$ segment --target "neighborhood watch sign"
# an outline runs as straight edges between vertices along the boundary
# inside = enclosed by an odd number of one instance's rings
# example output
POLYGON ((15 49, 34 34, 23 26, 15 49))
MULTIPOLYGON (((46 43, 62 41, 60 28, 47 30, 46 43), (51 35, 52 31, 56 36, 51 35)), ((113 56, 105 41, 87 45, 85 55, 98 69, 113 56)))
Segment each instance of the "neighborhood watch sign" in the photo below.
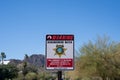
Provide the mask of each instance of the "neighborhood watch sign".
POLYGON ((51 69, 63 70, 67 69, 65 70, 70 70, 74 69, 74 35, 46 35, 46 69, 50 70, 51 69))

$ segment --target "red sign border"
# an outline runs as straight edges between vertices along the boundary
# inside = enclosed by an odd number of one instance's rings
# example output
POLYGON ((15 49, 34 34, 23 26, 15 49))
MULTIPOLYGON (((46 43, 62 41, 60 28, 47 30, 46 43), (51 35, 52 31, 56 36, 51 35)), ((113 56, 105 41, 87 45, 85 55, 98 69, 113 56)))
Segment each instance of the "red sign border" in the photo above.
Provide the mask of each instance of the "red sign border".
MULTIPOLYGON (((74 44, 75 46, 74 41, 74 35, 72 34, 47 34, 46 36, 46 40, 45 45, 46 43, 45 50, 45 69, 48 70, 66 70, 66 71, 70 70, 74 70, 75 64, 75 62, 74 57, 75 59, 74 50, 74 44), (67 68, 63 69, 55 69, 57 68, 53 69, 47 69, 47 41, 50 39, 47 39, 47 36, 55 36, 53 35, 60 36, 73 36, 73 40, 72 38, 73 44, 73 64, 72 68, 74 69, 65 69, 67 68)), ((64 39, 63 41, 65 41, 64 39)), ((60 40, 61 40, 61 39, 60 38, 60 40)), ((54 40, 53 39, 53 41, 54 41, 54 40)))

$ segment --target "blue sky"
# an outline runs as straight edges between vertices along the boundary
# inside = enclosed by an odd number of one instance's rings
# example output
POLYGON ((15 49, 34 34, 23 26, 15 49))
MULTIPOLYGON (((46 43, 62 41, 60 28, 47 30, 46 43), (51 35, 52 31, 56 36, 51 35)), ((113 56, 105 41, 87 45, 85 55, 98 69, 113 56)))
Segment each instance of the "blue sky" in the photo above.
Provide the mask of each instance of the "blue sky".
POLYGON ((82 44, 86 43, 90 40, 93 40, 97 38, 97 34, 103 36, 104 34, 108 36, 113 40, 119 42, 120 38, 120 0, 0 0, 0 52, 5 52, 7 56, 7 59, 13 58, 18 59, 23 59, 25 54, 31 55, 32 54, 45 54, 45 38, 46 34, 74 34, 75 36, 75 50, 78 50, 82 45, 82 44))

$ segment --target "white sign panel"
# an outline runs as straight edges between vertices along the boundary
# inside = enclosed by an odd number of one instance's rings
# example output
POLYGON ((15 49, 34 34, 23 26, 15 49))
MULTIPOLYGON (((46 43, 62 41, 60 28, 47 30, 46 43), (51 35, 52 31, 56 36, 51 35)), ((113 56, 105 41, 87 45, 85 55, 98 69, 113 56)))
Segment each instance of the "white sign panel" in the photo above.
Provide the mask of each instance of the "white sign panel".
POLYGON ((65 70, 65 69, 70 70, 74 69, 74 35, 46 35, 46 69, 50 69, 48 70, 52 69, 65 70))

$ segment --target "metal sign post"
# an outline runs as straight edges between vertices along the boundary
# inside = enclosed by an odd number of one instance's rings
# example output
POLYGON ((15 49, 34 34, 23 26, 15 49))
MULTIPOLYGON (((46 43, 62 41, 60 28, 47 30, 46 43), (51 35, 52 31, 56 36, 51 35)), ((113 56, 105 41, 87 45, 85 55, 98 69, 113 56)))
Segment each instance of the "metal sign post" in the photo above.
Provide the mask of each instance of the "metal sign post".
POLYGON ((58 35, 53 34, 55 35, 48 34, 50 35, 46 35, 46 69, 49 70, 58 70, 58 80, 61 80, 62 74, 62 70, 73 70, 74 68, 74 35, 67 35, 69 34, 65 35, 60 35, 62 34, 58 35))
POLYGON ((58 71, 58 80, 62 80, 62 71, 58 71))

